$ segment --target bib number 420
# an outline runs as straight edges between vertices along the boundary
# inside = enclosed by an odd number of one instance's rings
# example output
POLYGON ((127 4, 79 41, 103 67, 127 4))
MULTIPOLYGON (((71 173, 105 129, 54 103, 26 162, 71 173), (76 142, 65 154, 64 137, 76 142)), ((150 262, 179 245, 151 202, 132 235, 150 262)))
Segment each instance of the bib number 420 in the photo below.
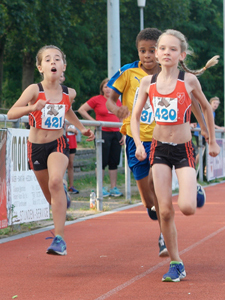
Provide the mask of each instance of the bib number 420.
POLYGON ((177 115, 176 111, 174 109, 170 109, 168 110, 167 108, 163 108, 161 109, 158 107, 155 112, 155 120, 159 121, 172 122, 176 121, 177 115))

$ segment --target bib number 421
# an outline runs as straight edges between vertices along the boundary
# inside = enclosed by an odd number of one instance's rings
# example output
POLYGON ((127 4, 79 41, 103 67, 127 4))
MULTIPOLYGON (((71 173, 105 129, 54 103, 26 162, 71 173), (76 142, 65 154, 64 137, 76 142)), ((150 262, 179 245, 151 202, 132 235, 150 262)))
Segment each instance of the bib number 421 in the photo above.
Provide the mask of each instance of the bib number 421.
POLYGON ((57 129, 62 128, 62 117, 58 118, 59 117, 48 117, 45 122, 45 126, 50 129, 50 128, 54 128, 57 129))

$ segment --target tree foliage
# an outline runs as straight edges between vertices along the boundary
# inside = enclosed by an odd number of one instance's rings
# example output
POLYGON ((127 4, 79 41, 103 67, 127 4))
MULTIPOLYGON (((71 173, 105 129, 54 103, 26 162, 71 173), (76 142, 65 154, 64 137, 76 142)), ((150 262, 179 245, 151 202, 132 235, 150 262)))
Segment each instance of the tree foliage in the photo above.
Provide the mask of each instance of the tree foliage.
MULTIPOLYGON (((38 0, 1 0, 0 7, 0 17, 1 21, 0 34, 0 95, 2 90, 2 104, 9 108, 18 97, 24 88, 32 82, 38 82, 40 78, 35 66, 35 57, 37 50, 46 44, 54 44, 60 47, 67 56, 66 85, 76 88, 77 94, 74 110, 76 109, 90 97, 99 93, 100 82, 107 76, 107 0, 50 0, 46 1, 38 0)), ((162 30, 169 28, 177 29, 185 34, 194 53, 188 60, 188 66, 193 69, 201 68, 213 55, 219 54, 221 58, 219 65, 208 70, 200 78, 203 90, 208 98, 217 95, 222 101, 223 95, 223 0, 173 0, 167 1, 147 0, 144 10, 144 19, 145 27, 156 27, 162 30)), ((138 59, 137 51, 135 43, 136 37, 140 29, 140 11, 137 5, 137 1, 129 0, 120 0, 120 30, 121 52, 121 65, 131 62, 138 59)), ((219 124, 223 124, 223 109, 219 110, 218 116, 219 124)))

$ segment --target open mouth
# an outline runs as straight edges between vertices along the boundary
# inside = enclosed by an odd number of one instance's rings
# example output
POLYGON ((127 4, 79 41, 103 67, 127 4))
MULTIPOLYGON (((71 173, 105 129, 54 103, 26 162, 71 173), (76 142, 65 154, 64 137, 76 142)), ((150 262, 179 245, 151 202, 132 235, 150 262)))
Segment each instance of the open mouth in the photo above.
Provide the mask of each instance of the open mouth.
POLYGON ((51 70, 51 72, 56 72, 57 70, 54 66, 51 70))

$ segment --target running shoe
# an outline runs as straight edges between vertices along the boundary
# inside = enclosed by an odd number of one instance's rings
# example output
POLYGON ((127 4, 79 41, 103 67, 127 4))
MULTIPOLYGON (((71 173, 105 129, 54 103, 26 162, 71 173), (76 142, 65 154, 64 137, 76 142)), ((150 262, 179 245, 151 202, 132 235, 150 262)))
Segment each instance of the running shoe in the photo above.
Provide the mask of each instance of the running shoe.
POLYGON ((206 200, 206 196, 205 192, 203 188, 200 184, 197 183, 197 207, 200 208, 204 206, 206 200))
POLYGON ((47 250, 46 252, 47 254, 60 255, 66 255, 67 253, 66 248, 66 244, 62 237, 58 235, 56 235, 53 240, 52 244, 50 246, 47 250))
POLYGON ((159 251, 159 257, 164 257, 169 256, 168 250, 167 250, 163 235, 164 234, 160 233, 159 240, 158 239, 159 251))
POLYGON ((105 187, 102 188, 103 198, 111 196, 110 195, 110 194, 105 187))
POLYGON ((72 186, 71 186, 68 191, 73 194, 79 194, 79 191, 72 186))
POLYGON ((153 220, 157 220, 157 216, 155 208, 155 206, 150 207, 152 208, 147 208, 147 210, 149 217, 153 220))
POLYGON ((67 188, 65 183, 63 183, 64 190, 66 195, 67 203, 67 209, 70 207, 71 203, 71 199, 69 193, 67 192, 67 188))
POLYGON ((186 277, 186 272, 183 263, 182 263, 171 261, 170 266, 168 273, 164 274, 163 278, 162 279, 163 282, 179 282, 181 278, 182 279, 186 277))
POLYGON ((110 196, 114 197, 118 197, 123 195, 122 191, 121 193, 120 191, 117 187, 113 187, 115 188, 110 189, 110 196))

